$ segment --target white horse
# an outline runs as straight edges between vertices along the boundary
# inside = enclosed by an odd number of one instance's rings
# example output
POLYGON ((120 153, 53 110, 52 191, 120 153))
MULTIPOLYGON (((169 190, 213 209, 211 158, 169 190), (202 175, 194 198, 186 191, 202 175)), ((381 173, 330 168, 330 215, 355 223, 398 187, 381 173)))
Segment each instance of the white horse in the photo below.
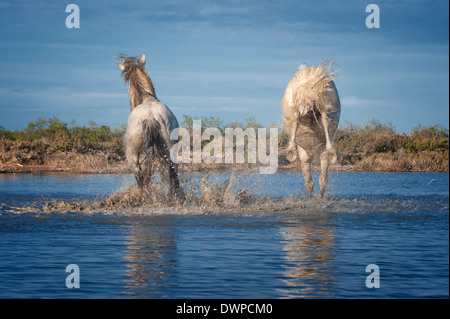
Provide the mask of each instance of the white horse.
POLYGON ((338 126, 341 108, 338 93, 334 84, 334 74, 331 70, 331 65, 329 61, 324 61, 320 66, 301 65, 299 70, 290 81, 287 87, 282 100, 282 111, 283 125, 289 137, 286 157, 291 162, 300 157, 302 171, 304 176, 306 189, 309 197, 312 197, 314 184, 311 178, 311 162, 313 158, 320 157, 321 172, 319 197, 323 197, 328 180, 327 175, 330 162, 335 162, 337 158, 333 145, 335 132, 338 126))
POLYGON ((170 157, 170 150, 176 142, 170 139, 170 132, 179 126, 177 119, 167 106, 160 102, 156 96, 152 82, 145 69, 145 53, 140 57, 128 57, 124 55, 118 56, 118 65, 126 82, 129 86, 128 91, 131 113, 128 119, 128 124, 124 139, 125 152, 127 160, 133 168, 138 186, 143 190, 151 190, 151 185, 153 181, 155 171, 159 171, 161 179, 168 189, 170 198, 184 202, 185 195, 179 183, 177 164, 173 163, 170 157))

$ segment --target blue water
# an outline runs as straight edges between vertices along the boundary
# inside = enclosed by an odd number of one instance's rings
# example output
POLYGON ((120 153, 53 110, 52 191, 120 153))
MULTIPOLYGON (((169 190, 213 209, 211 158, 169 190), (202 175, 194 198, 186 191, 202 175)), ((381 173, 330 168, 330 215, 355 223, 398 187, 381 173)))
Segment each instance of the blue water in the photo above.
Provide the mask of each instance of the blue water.
MULTIPOLYGON (((301 298, 449 298, 449 175, 444 173, 330 173, 327 200, 307 200, 301 174, 281 173, 270 175, 239 175, 240 186, 248 188, 261 203, 261 210, 193 208, 187 211, 168 207, 164 211, 148 208, 138 213, 115 211, 50 212, 40 209, 47 201, 94 202, 134 183, 131 175, 0 175, 0 298, 301 298), (66 288, 66 279, 70 273, 65 271, 68 264, 78 264, 80 288, 66 288), (366 267, 370 263, 379 267, 379 288, 368 288, 366 267), (278 200, 292 196, 297 199, 296 205, 285 207, 278 200)), ((220 175, 212 178, 221 181, 229 176, 220 175)))

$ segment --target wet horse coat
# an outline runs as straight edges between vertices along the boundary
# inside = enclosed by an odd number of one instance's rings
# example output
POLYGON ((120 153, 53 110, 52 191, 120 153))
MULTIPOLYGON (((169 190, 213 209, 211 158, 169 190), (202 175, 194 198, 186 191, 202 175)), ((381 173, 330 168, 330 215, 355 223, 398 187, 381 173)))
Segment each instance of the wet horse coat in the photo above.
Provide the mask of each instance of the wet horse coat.
POLYGON ((335 162, 337 158, 333 145, 334 135, 338 126, 341 108, 338 93, 333 80, 334 76, 329 63, 326 61, 318 66, 301 65, 299 71, 293 76, 286 89, 282 101, 282 111, 283 125, 289 137, 286 156, 289 161, 294 161, 299 157, 305 181, 305 185, 309 198, 312 194, 314 185, 311 178, 311 162, 313 158, 320 158, 321 170, 319 195, 323 197, 328 180, 327 176, 329 164, 335 162))
POLYGON ((161 179, 168 189, 170 197, 179 200, 184 200, 184 193, 179 182, 177 165, 170 159, 170 150, 176 142, 170 139, 170 133, 179 126, 177 119, 167 106, 160 102, 156 96, 152 82, 145 69, 145 54, 138 58, 121 55, 118 63, 125 81, 129 84, 128 92, 131 112, 128 119, 128 124, 124 139, 125 152, 127 160, 134 170, 138 186, 142 189, 150 190, 155 171, 159 171, 161 179))

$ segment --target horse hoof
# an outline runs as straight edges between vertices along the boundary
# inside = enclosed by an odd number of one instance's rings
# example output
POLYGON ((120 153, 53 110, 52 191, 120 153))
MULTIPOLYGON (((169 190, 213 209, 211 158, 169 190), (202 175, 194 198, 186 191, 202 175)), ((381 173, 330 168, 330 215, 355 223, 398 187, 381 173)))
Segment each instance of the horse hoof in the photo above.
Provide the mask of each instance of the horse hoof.
POLYGON ((293 149, 289 149, 291 150, 287 150, 286 155, 286 159, 291 162, 295 161, 297 158, 297 154, 295 150, 293 149))
POLYGON ((337 162, 337 155, 335 151, 333 150, 334 151, 329 151, 328 154, 329 161, 333 164, 337 162))

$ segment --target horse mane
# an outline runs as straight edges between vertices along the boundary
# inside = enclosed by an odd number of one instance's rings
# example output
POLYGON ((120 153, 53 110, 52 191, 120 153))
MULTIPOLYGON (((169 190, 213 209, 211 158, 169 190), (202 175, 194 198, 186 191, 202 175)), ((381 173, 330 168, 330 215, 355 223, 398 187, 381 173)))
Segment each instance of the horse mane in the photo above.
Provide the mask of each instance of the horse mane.
POLYGON ((332 69, 333 62, 331 60, 327 59, 318 66, 311 66, 304 64, 301 65, 298 72, 294 76, 294 92, 293 101, 297 109, 299 116, 303 116, 316 108, 321 112, 324 110, 324 104, 323 95, 325 87, 336 78, 335 73, 332 69))
POLYGON ((145 56, 143 56, 143 59, 138 57, 129 57, 125 55, 118 55, 117 57, 119 66, 122 70, 122 76, 128 85, 128 91, 130 106, 130 112, 137 106, 143 103, 146 99, 151 98, 157 99, 154 87, 152 82, 147 72, 144 67, 145 63, 145 56))

